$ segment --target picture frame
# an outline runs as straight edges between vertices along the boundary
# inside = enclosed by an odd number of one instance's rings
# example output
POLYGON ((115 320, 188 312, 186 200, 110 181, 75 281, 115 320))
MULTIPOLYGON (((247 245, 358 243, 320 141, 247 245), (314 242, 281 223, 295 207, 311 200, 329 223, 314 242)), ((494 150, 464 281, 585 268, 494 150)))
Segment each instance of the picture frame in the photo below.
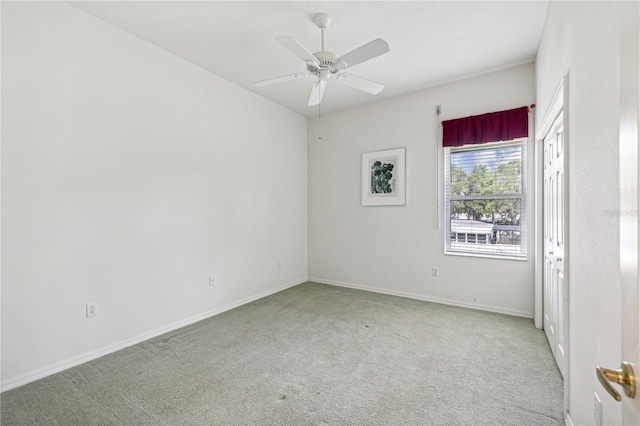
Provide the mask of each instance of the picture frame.
POLYGON ((380 206, 405 205, 406 201, 405 186, 405 154, 406 148, 398 148, 388 150, 365 153, 362 154, 362 206, 380 206))

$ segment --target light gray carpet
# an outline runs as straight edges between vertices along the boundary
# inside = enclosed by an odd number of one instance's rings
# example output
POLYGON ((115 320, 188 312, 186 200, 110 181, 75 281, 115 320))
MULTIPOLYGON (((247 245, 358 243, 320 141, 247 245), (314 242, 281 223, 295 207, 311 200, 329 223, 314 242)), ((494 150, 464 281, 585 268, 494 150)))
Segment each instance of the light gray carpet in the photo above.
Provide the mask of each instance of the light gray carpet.
POLYGON ((2 394, 1 425, 79 425, 100 424, 129 425, 204 425, 221 424, 288 425, 315 424, 352 425, 563 425, 563 384, 542 331, 535 329, 531 320, 312 283, 304 284, 2 394))

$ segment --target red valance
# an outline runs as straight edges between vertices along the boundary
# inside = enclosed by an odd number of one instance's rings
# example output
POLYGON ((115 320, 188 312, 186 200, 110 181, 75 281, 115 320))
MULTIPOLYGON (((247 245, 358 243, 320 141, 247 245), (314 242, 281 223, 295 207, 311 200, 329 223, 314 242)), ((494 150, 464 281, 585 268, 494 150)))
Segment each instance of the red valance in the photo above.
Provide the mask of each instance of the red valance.
POLYGON ((473 144, 481 144, 490 142, 505 141, 523 137, 528 137, 528 107, 524 106, 519 108, 458 119, 443 121, 443 147, 452 147, 473 144))

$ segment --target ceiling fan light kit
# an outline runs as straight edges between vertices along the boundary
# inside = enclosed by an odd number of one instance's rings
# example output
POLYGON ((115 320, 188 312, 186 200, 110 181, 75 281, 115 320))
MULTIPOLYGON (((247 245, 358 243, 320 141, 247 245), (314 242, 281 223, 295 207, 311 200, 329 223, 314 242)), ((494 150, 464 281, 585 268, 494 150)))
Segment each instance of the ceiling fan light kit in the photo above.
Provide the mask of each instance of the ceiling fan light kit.
POLYGON ((327 82, 333 75, 340 84, 372 94, 378 94, 384 89, 383 85, 342 71, 390 51, 386 41, 379 39, 374 40, 340 57, 332 52, 324 50, 324 30, 331 24, 331 17, 323 13, 316 15, 312 21, 321 29, 321 51, 312 54, 292 37, 277 37, 276 41, 306 63, 306 73, 299 73, 270 79, 254 83, 254 85, 261 87, 293 80, 304 77, 313 76, 318 80, 312 85, 308 106, 320 105, 327 82))

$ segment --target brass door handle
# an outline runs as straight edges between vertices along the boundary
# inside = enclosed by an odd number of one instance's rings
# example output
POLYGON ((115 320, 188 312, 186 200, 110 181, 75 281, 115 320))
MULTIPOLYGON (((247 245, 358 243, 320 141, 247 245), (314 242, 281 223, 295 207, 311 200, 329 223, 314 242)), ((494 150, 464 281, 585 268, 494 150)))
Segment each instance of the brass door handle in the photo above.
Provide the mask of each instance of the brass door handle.
POLYGON ((623 388, 626 396, 633 399, 636 394, 636 379, 631 364, 623 361, 619 370, 611 370, 600 367, 596 367, 596 373, 600 382, 607 392, 617 401, 621 400, 620 394, 611 386, 610 382, 620 384, 623 388))

